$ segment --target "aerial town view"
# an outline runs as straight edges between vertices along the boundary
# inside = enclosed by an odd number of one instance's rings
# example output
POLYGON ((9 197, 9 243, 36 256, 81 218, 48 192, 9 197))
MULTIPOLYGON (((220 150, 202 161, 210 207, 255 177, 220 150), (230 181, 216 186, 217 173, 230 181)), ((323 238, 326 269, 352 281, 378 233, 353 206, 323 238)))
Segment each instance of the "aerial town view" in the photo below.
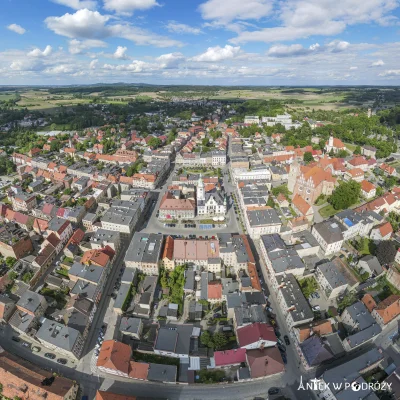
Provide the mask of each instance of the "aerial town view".
POLYGON ((0 400, 139 400, 144 399, 224 400, 400 400, 400 107, 399 32, 400 4, 395 0, 302 1, 234 0, 6 0, 0 14, 0 296, 0 400))

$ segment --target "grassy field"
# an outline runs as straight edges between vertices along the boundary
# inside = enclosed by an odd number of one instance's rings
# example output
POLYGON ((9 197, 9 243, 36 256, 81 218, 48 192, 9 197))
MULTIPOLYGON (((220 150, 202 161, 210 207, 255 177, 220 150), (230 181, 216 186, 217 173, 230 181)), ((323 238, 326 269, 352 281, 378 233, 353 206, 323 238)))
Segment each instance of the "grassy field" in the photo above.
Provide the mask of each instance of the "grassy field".
POLYGON ((319 211, 320 215, 324 218, 328 218, 328 217, 332 216, 341 211, 342 210, 335 210, 331 204, 326 205, 328 206, 322 207, 319 211))
MULTIPOLYGON (((106 95, 99 91, 94 91, 81 99, 75 98, 72 94, 54 95, 45 89, 32 89, 18 91, 22 99, 17 103, 17 107, 25 107, 32 110, 42 110, 51 112, 61 106, 70 107, 79 104, 87 104, 97 97, 102 97, 107 103, 124 104, 135 99, 152 100, 164 100, 170 97, 188 97, 193 99, 205 97, 218 100, 247 100, 254 99, 287 101, 287 105, 294 109, 303 108, 333 110, 345 107, 352 107, 344 101, 351 92, 327 91, 322 91, 317 88, 299 88, 290 90, 288 89, 274 88, 262 90, 253 90, 252 88, 243 90, 220 90, 211 92, 197 92, 193 90, 188 90, 177 93, 172 91, 146 92, 134 93, 120 96, 106 95), (303 102, 296 105, 290 101, 295 99, 303 102)), ((6 100, 14 96, 13 92, 0 93, 0 100, 6 100)))
POLYGON ((13 98, 15 98, 15 94, 13 93, 1 93, 0 96, 0 101, 4 101, 9 100, 13 98))
POLYGON ((357 146, 353 144, 348 143, 344 143, 346 147, 349 151, 354 152, 354 150, 355 150, 357 146))

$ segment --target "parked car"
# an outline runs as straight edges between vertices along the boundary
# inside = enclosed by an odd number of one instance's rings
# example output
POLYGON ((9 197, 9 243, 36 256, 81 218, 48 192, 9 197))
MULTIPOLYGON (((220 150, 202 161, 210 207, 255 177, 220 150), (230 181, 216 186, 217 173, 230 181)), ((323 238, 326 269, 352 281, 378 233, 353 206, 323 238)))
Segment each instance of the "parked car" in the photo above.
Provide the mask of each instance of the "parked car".
POLYGON ((283 359, 284 364, 287 364, 287 358, 285 353, 281 353, 282 361, 283 359))
POLYGON ((33 346, 32 349, 33 352, 40 352, 41 350, 41 348, 37 346, 33 346))
POLYGON ((26 342, 24 342, 23 341, 22 346, 29 348, 30 346, 31 345, 26 342))
POLYGON ((44 357, 51 359, 55 359, 56 357, 54 354, 50 353, 46 353, 45 352, 44 357))
POLYGON ((268 390, 268 395, 275 395, 279 393, 280 391, 280 389, 275 387, 273 387, 268 390))
POLYGON ((318 305, 314 306, 312 308, 313 311, 320 311, 320 306, 318 305))
POLYGON ((66 359, 60 358, 56 360, 58 361, 57 362, 63 365, 67 364, 68 361, 66 359))
POLYGON ((286 347, 283 345, 278 344, 278 348, 281 352, 285 353, 286 351, 286 347))
POLYGON ((12 340, 16 342, 20 342, 21 339, 19 337, 13 336, 12 335, 12 340))
POLYGON ((288 336, 286 335, 284 335, 284 340, 286 344, 286 345, 290 345, 290 341, 288 336))

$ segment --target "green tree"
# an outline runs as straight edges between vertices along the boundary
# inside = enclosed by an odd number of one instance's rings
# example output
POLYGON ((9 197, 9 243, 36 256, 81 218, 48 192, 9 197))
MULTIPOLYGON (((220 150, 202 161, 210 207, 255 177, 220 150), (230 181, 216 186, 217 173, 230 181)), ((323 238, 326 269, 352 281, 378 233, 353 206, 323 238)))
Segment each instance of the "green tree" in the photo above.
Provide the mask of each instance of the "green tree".
POLYGON ((272 188, 272 193, 276 198, 281 192, 287 199, 289 196, 289 192, 288 188, 286 184, 285 184, 272 188))
POLYGON ((376 195, 378 196, 382 196, 384 192, 383 188, 379 186, 377 186, 376 191, 376 195))
POLYGON ((215 332, 212 338, 214 348, 219 349, 223 348, 228 342, 228 341, 225 334, 221 332, 215 332))
POLYGON ((397 250, 393 242, 391 241, 382 241, 377 245, 376 252, 376 256, 381 265, 385 265, 389 264, 393 262, 395 258, 397 250))
POLYGON ((56 139, 57 140, 53 140, 50 145, 50 150, 54 152, 58 152, 59 151, 61 147, 61 143, 60 141, 56 139))
POLYGON ((361 147, 358 145, 357 145, 353 153, 353 154, 357 155, 361 155, 361 147))
POLYGON ((386 188, 391 189, 397 182, 397 178, 396 178, 392 176, 388 176, 390 177, 386 177, 384 181, 384 184, 386 188))
POLYGON ((212 337, 209 331, 203 331, 203 332, 200 337, 200 341, 203 345, 207 347, 212 348, 214 347, 214 343, 213 342, 212 337))
POLYGON ((207 138, 203 138, 202 141, 202 146, 206 146, 206 148, 209 144, 209 139, 207 138))
POLYGON ((15 264, 18 261, 14 258, 9 256, 8 258, 7 256, 5 263, 6 261, 6 265, 10 268, 12 268, 15 264))
POLYGON ((356 203, 359 199, 361 187, 359 183, 355 181, 351 180, 352 181, 342 183, 334 190, 331 196, 327 201, 332 205, 335 210, 345 209, 356 203))
POLYGON ((155 149, 161 146, 162 142, 159 138, 155 137, 151 137, 148 142, 148 144, 151 148, 155 149))
POLYGON ((311 152, 305 152, 303 158, 303 159, 307 164, 313 161, 314 161, 314 159, 311 152))
POLYGON ((275 203, 271 196, 270 195, 266 204, 268 206, 272 208, 275 208, 275 203))

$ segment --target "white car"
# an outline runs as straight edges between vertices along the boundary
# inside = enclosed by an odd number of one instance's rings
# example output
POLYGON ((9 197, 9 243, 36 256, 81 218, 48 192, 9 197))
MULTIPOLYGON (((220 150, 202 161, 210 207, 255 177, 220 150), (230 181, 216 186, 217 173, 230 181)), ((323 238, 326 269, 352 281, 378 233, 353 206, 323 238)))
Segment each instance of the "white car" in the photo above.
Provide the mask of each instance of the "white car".
POLYGON ((311 310, 315 311, 319 311, 320 310, 320 306, 318 305, 315 306, 311 308, 313 309, 311 310))

